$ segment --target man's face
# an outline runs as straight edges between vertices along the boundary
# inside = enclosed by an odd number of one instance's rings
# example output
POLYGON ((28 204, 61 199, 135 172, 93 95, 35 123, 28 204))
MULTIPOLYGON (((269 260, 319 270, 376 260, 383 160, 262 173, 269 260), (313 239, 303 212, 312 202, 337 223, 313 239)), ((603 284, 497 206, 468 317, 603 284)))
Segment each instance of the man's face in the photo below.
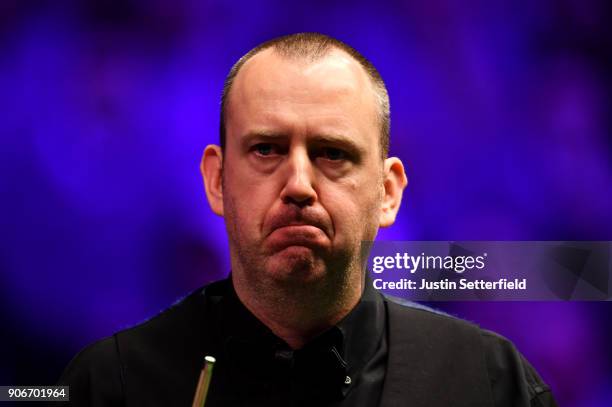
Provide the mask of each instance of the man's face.
POLYGON ((379 212, 384 193, 378 109, 372 84, 358 63, 341 51, 333 51, 322 59, 313 62, 283 58, 269 48, 256 55, 243 66, 236 78, 229 97, 226 125, 227 138, 223 161, 223 210, 228 230, 234 273, 242 272, 247 279, 306 282, 328 278, 347 278, 333 273, 360 273, 360 256, 361 240, 374 240, 379 224, 379 212))

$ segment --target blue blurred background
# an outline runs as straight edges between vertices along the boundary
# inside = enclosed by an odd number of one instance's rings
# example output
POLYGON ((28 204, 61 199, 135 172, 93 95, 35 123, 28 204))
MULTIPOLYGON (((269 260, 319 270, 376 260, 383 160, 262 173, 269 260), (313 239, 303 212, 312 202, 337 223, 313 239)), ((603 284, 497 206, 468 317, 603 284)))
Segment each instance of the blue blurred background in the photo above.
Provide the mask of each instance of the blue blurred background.
MULTIPOLYGON (((186 292, 229 273, 228 254, 223 222, 208 210, 197 165, 204 146, 217 141, 219 98, 224 77, 233 63, 256 44, 281 34, 317 30, 348 42, 374 62, 387 82, 392 104, 392 153, 404 159, 410 181, 396 227, 380 232, 380 240, 612 240, 612 4, 605 1, 355 1, 337 2, 132 0, 128 1, 33 1, 3 0, 0 4, 0 229, 0 385, 53 384, 71 357, 86 344, 156 314, 186 292)), ((542 374, 563 406, 612 406, 612 306, 607 303, 473 303, 436 304, 449 311, 509 337, 542 374)))

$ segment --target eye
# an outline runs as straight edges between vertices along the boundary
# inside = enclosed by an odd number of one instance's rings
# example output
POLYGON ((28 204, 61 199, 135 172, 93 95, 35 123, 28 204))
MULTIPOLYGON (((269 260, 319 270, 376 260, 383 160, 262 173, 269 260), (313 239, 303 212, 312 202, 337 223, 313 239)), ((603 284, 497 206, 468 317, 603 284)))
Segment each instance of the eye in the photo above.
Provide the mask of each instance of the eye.
POLYGON ((258 143, 252 147, 252 151, 256 152, 258 155, 263 156, 269 156, 273 154, 277 153, 277 149, 273 144, 269 143, 258 143))
POLYGON ((332 147, 326 147, 321 150, 321 155, 322 157, 331 161, 337 161, 344 160, 348 158, 348 156, 346 152, 340 149, 332 147))

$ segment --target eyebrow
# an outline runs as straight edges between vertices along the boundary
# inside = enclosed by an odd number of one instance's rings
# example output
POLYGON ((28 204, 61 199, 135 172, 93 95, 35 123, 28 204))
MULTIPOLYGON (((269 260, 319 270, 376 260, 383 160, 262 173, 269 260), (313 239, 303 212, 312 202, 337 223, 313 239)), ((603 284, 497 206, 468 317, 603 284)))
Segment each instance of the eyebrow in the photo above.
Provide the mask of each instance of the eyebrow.
POLYGON ((362 156, 366 153, 363 147, 362 147, 352 139, 342 135, 330 134, 322 134, 320 135, 315 135, 309 138, 309 141, 316 143, 314 144, 330 145, 328 144, 341 146, 344 150, 345 149, 351 154, 355 156, 362 156))
MULTIPOLYGON (((318 134, 308 137, 307 144, 330 145, 337 145, 347 150, 350 154, 362 156, 365 154, 365 149, 353 140, 345 136, 336 134, 318 134)), ((290 137, 286 134, 263 131, 253 131, 255 132, 250 132, 243 136, 240 143, 246 149, 255 139, 263 142, 276 142, 285 141, 290 137)))
POLYGON ((255 131, 249 132, 243 136, 241 142, 249 142, 255 139, 268 140, 272 141, 287 138, 287 135, 283 133, 278 133, 263 131, 255 131))
POLYGON ((281 133, 274 133, 263 131, 253 131, 255 132, 250 132, 245 135, 241 137, 239 142, 241 147, 241 150, 245 151, 249 149, 250 145, 255 141, 266 143, 280 142, 288 137, 281 133))

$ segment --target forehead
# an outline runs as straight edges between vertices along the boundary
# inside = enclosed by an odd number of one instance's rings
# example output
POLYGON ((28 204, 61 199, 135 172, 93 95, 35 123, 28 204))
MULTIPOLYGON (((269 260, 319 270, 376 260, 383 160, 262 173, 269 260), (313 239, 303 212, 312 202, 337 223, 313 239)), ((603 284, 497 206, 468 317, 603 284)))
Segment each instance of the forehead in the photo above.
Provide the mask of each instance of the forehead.
POLYGON ((362 142, 377 142, 379 135, 378 107, 376 95, 370 79, 359 63, 341 50, 332 50, 326 55, 314 61, 306 58, 281 56, 273 49, 266 49, 253 57, 244 64, 235 79, 229 96, 227 110, 228 115, 227 120, 228 133, 241 134, 262 126, 289 126, 312 132, 330 131, 348 133, 352 137, 362 138, 362 142))

